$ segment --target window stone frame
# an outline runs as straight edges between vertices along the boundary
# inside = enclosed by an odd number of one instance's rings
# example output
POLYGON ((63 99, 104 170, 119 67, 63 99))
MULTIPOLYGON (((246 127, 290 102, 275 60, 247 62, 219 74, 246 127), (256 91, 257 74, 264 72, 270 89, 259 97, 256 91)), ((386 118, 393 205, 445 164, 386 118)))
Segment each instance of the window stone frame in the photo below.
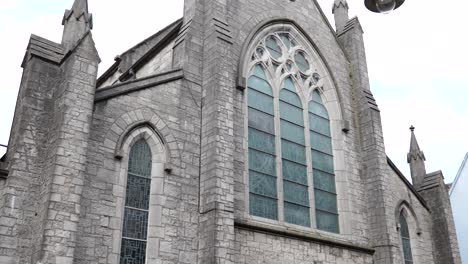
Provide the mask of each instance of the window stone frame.
POLYGON ((120 161, 116 163, 116 171, 118 172, 116 184, 114 187, 114 194, 116 197, 116 211, 114 217, 118 220, 117 228, 113 230, 113 236, 112 253, 118 259, 120 258, 125 202, 125 193, 128 175, 127 170, 130 150, 134 143, 143 138, 150 148, 152 159, 151 177, 150 198, 148 226, 147 240, 146 261, 147 264, 158 263, 159 253, 159 245, 160 241, 163 236, 164 229, 162 225, 162 215, 164 196, 164 190, 165 166, 167 159, 167 150, 164 142, 153 128, 147 125, 142 125, 134 128, 125 135, 121 143, 120 149, 121 157, 120 161))
MULTIPOLYGON (((267 24, 259 28, 244 47, 239 68, 238 88, 247 88, 242 82, 246 83, 254 66, 262 61, 252 61, 251 57, 259 42, 267 36, 280 31, 289 33, 309 56, 308 58, 315 64, 318 73, 323 77, 314 88, 309 90, 307 95, 298 93, 303 105, 304 117, 308 116, 307 106, 310 100, 306 100, 305 96, 310 96, 314 90, 318 90, 330 117, 330 126, 332 138, 334 168, 335 172, 335 180, 337 195, 337 203, 339 218, 339 234, 327 232, 316 229, 315 204, 313 189, 312 170, 310 151, 306 151, 308 167, 309 190, 311 227, 304 227, 284 222, 281 187, 282 177, 278 177, 278 202, 279 220, 273 220, 249 215, 249 188, 248 165, 247 159, 245 159, 243 178, 244 185, 243 210, 238 216, 243 221, 252 221, 258 224, 272 225, 295 229, 299 231, 324 233, 337 238, 352 237, 351 217, 352 207, 348 192, 347 168, 345 162, 345 137, 342 130, 343 118, 342 110, 334 81, 321 55, 317 50, 309 37, 292 23, 284 22, 283 23, 267 24)), ((279 131, 279 93, 282 81, 290 75, 285 75, 280 79, 269 83, 273 88, 275 116, 275 131, 279 131)), ((243 147, 245 157, 248 157, 248 133, 247 102, 246 89, 244 89, 244 140, 243 147)), ((272 79, 271 71, 263 64, 267 76, 272 79)), ((306 134, 306 148, 310 149, 310 140, 306 134)), ((305 117, 304 126, 308 127, 308 121, 305 117)), ((280 153, 281 148, 277 148, 275 152, 280 153)), ((275 141, 281 140, 277 135, 275 141)), ((280 164, 277 163, 277 171, 280 164)), ((276 146, 281 145, 277 142, 276 146)))

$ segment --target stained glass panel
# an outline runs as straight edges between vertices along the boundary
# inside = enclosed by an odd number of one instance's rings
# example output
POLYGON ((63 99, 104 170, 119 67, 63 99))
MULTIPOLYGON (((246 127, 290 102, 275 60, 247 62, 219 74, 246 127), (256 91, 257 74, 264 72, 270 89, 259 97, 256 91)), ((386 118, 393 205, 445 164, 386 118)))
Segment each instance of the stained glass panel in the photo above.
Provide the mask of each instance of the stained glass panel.
POLYGON ((151 173, 151 167, 152 163, 151 160, 150 149, 147 143, 143 140, 140 140, 135 143, 131 149, 130 153, 129 158, 128 172, 142 176, 150 177, 151 173))
POLYGON ((309 104, 309 112, 317 115, 326 119, 329 119, 328 113, 325 107, 321 104, 314 101, 311 101, 309 104))
POLYGON ((329 120, 325 119, 313 114, 309 114, 309 122, 310 130, 312 130, 319 133, 324 135, 331 136, 330 129, 330 124, 329 120))
POLYGON ((250 210, 250 214, 261 217, 277 220, 278 218, 278 213, 277 200, 275 199, 257 195, 252 193, 251 192, 249 196, 250 210))
POLYGON ((135 176, 129 173, 127 181, 126 194, 126 200, 125 202, 126 206, 143 209, 148 209, 149 205, 150 189, 151 183, 150 185, 151 179, 138 176, 135 176))
POLYGON ((309 201, 308 190, 307 186, 295 183, 288 181, 284 181, 283 183, 284 195, 284 201, 290 202, 298 204, 305 206, 309 206, 309 201))
POLYGON ((310 131, 310 143, 313 149, 316 150, 332 155, 332 145, 331 138, 327 136, 322 135, 312 131, 310 131))
POLYGON ((333 160, 333 156, 323 153, 313 150, 312 151, 312 165, 314 169, 316 169, 333 174, 334 173, 333 160))
POLYGON ((267 175, 255 172, 256 171, 249 171, 249 178, 250 192, 264 196, 269 196, 267 197, 275 198, 277 197, 277 193, 276 182, 277 181, 276 177, 274 177, 267 175))
POLYGON ((302 109, 287 103, 280 101, 280 109, 281 119, 287 120, 296 124, 303 126, 304 121, 303 120, 303 114, 302 109))
POLYGON ((303 52, 297 52, 294 57, 297 65, 302 72, 306 72, 310 67, 308 61, 307 61, 303 52))
POLYGON ((272 154, 274 155, 275 153, 275 139, 274 135, 268 134, 252 128, 248 128, 248 132, 249 148, 251 148, 272 154))
POLYGON ((280 35, 281 39, 287 48, 289 49, 293 46, 295 46, 295 44, 290 38, 289 34, 285 33, 281 34, 280 35))
POLYGON ((310 227, 310 211, 309 207, 307 207, 299 205, 286 202, 284 204, 284 209, 285 221, 288 223, 304 226, 308 227, 309 225, 310 227))
POLYGON ((274 134, 274 119, 272 115, 256 110, 252 108, 249 108, 248 111, 249 118, 248 119, 248 123, 249 127, 252 127, 262 131, 274 134))
MULTIPOLYGON (((301 113, 302 111, 302 105, 299 97, 294 93, 288 90, 284 89, 282 89, 280 93, 280 100, 284 102, 286 102, 299 108, 301 108, 301 113)), ((302 119, 302 114, 301 117, 302 119)))
POLYGON ((318 210, 316 210, 316 214, 317 228, 324 231, 336 233, 339 233, 338 215, 318 210))
POLYGON ((283 139, 282 141, 281 139, 282 149, 282 157, 285 159, 296 162, 302 164, 306 164, 306 157, 305 150, 304 146, 299 145, 295 143, 290 142, 283 139))
POLYGON ((290 78, 292 77, 287 77, 289 78, 286 78, 283 84, 283 87, 287 90, 291 91, 293 94, 294 96, 295 94, 297 98, 296 92, 296 88, 292 79, 290 78))
POLYGON ((143 211, 129 208, 125 208, 124 216, 123 231, 122 237, 131 238, 143 240, 146 240, 147 233, 148 219, 148 211, 143 211))
POLYGON ((312 95, 312 99, 313 101, 323 105, 323 101, 320 94, 317 90, 314 90, 312 95))
POLYGON ((261 92, 271 96, 273 96, 272 90, 271 87, 267 81, 258 77, 254 76, 251 76, 248 80, 247 84, 249 88, 254 89, 261 92))
POLYGON ((249 107, 251 107, 262 111, 270 114, 274 114, 273 103, 273 98, 270 96, 263 93, 258 92, 252 89, 248 89, 248 93, 249 107))
POLYGON ((264 80, 267 80, 267 78, 264 70, 262 66, 258 64, 254 67, 253 75, 258 77, 264 80))
POLYGON ((257 151, 253 149, 249 149, 249 169, 269 175, 276 175, 275 164, 275 156, 265 153, 257 151))
POLYGON ((280 58, 282 55, 281 47, 279 45, 277 39, 273 36, 269 36, 266 40, 266 46, 272 57, 276 59, 280 58))
POLYGON ((315 199, 316 209, 333 213, 337 213, 337 207, 336 194, 329 193, 315 188, 314 193, 315 199))
POLYGON ((336 177, 332 174, 328 173, 314 169, 313 172, 314 184, 314 188, 326 191, 333 193, 336 193, 335 178, 336 177))
POLYGON ((302 184, 307 185, 307 166, 285 160, 282 161, 282 165, 283 179, 284 179, 302 184))
POLYGON ((285 139, 289 140, 302 145, 305 145, 304 130, 304 128, 295 124, 291 123, 287 121, 281 120, 281 137, 285 139))
POLYGON ((143 264, 145 263, 146 253, 146 242, 144 241, 140 241, 125 239, 122 240, 122 241, 120 257, 120 264, 143 264))

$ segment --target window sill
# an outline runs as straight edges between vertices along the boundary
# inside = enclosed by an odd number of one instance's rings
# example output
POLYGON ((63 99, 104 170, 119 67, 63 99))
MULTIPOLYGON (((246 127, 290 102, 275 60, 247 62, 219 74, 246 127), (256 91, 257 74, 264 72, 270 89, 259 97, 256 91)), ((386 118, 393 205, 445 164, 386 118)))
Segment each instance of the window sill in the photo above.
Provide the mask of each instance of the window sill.
POLYGON ((236 228, 241 229, 279 236, 287 238, 291 238, 300 240, 329 246, 333 247, 337 247, 357 252, 364 253, 369 255, 373 255, 375 251, 374 249, 366 246, 350 242, 346 240, 342 240, 316 232, 305 231, 298 228, 293 227, 289 226, 280 226, 270 223, 253 220, 246 220, 236 219, 234 224, 236 228))

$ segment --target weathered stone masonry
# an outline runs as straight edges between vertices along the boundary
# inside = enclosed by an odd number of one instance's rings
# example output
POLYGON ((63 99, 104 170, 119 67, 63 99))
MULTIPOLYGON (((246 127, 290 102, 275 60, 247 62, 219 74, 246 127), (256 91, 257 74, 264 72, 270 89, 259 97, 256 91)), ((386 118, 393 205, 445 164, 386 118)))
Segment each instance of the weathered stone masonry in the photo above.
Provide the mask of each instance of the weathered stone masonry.
POLYGON ((315 0, 288 1, 284 0, 186 0, 183 17, 117 57, 114 65, 97 79, 97 71, 100 60, 91 33, 93 22, 86 0, 75 0, 71 10, 65 11, 63 41, 59 44, 32 34, 22 66, 23 72, 7 154, 0 161, 0 263, 119 263, 120 259, 129 149, 137 139, 146 139, 152 152, 152 168, 146 256, 146 263, 341 263, 383 264, 404 263, 398 216, 404 215, 408 222, 414 263, 435 264, 460 263, 450 204, 441 173, 425 173, 424 156, 413 138, 408 161, 414 169, 415 186, 411 185, 386 155, 379 109, 370 89, 362 27, 358 19, 348 17, 348 5, 345 0, 335 0, 333 8, 337 30, 333 29, 315 0), (307 43, 307 47, 316 54, 318 67, 324 72, 323 99, 330 116, 340 232, 336 234, 317 230, 313 220, 310 228, 251 216, 248 207, 248 184, 246 80, 249 76, 245 64, 250 58, 255 37, 272 28, 288 28, 307 43))

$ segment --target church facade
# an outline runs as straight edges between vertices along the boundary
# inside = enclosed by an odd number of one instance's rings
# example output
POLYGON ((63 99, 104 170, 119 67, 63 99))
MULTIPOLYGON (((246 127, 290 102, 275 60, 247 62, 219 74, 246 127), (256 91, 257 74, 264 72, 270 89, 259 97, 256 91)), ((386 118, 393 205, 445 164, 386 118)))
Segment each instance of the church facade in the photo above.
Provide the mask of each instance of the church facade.
POLYGON ((336 0, 333 6, 336 31, 329 23, 316 0, 246 0, 232 1, 210 0, 186 0, 183 17, 121 54, 102 76, 96 76, 100 59, 91 34, 93 23, 86 0, 75 0, 71 9, 65 12, 63 20, 64 30, 62 42, 56 43, 35 35, 31 36, 22 65, 23 73, 7 152, 0 162, 0 263, 68 264, 101 263, 155 264, 184 263, 243 263, 436 264, 461 263, 448 192, 441 172, 426 173, 424 155, 411 128, 411 144, 408 156, 413 184, 409 183, 386 155, 379 109, 369 86, 362 28, 358 19, 348 17, 348 5, 345 0, 336 0))

